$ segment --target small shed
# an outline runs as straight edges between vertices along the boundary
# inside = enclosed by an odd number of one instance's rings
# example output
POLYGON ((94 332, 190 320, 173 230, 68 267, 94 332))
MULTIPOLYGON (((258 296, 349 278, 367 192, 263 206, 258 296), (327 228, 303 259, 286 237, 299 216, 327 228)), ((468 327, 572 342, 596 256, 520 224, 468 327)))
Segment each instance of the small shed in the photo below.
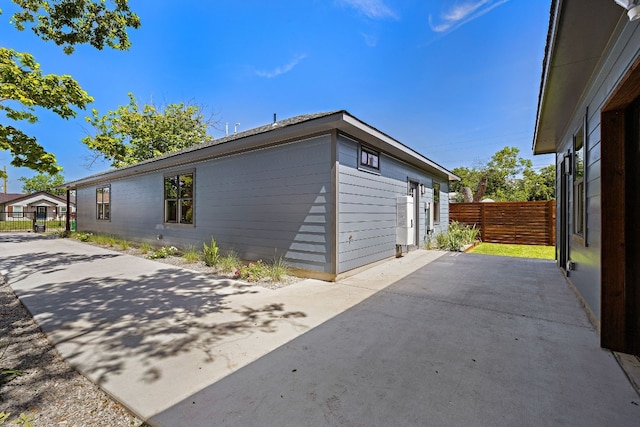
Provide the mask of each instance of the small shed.
POLYGON ((102 173, 68 183, 66 188, 77 191, 77 230, 112 234, 134 240, 166 245, 201 247, 213 237, 222 250, 233 250, 245 260, 270 260, 280 256, 300 274, 332 280, 338 275, 383 259, 395 256, 398 250, 421 246, 431 234, 447 228, 449 180, 458 179, 453 173, 393 138, 343 110, 294 117, 242 132, 123 168, 102 173), (399 246, 396 233, 398 196, 409 196, 412 201, 407 224, 411 227, 409 244, 399 246))

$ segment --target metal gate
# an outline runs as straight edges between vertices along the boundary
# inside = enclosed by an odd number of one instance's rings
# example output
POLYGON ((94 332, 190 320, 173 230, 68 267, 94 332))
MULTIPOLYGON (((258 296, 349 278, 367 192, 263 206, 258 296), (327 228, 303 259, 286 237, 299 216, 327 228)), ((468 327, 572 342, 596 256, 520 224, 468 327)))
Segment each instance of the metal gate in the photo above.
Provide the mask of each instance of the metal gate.
POLYGON ((65 229, 65 219, 63 215, 56 218, 49 218, 48 211, 46 206, 38 206, 35 211, 29 212, 12 212, 0 211, 0 232, 40 232, 59 231, 65 229))

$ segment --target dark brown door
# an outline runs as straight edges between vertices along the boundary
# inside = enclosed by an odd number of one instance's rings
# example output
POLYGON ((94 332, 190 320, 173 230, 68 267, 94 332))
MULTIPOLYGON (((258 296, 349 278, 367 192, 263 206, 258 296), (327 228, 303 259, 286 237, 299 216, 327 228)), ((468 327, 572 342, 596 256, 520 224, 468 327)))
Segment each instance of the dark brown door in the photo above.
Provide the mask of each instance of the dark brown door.
POLYGON ((629 344, 632 353, 640 356, 640 268, 639 264, 640 256, 640 96, 629 107, 626 113, 627 135, 625 147, 626 169, 627 170, 625 187, 626 211, 625 215, 626 243, 625 299, 626 305, 626 340, 629 344))

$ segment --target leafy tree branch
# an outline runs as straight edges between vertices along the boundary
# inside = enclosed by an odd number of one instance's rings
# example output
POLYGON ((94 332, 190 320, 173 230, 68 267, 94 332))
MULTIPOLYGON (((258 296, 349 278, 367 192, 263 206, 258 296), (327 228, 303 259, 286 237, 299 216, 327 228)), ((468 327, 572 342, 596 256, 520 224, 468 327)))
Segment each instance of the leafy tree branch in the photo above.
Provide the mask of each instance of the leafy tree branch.
MULTIPOLYGON (((26 167, 42 172, 53 174, 58 171, 55 156, 45 150, 36 139, 17 128, 15 122, 25 121, 32 124, 38 121, 38 108, 48 110, 67 120, 77 115, 76 110, 85 109, 93 100, 70 75, 43 74, 33 55, 19 52, 7 47, 0 47, 0 111, 6 120, 0 121, 0 151, 9 151, 13 157, 11 164, 17 167, 26 167)), ((12 15, 10 22, 20 31, 31 28, 35 35, 46 41, 52 41, 63 47, 64 53, 71 54, 77 44, 90 44, 99 50, 106 46, 125 51, 130 45, 126 29, 140 27, 140 21, 137 15, 130 11, 127 0, 12 0, 19 10, 12 15)), ((0 177, 4 177, 4 172, 0 171, 0 177)))
POLYGON ((18 30, 23 31, 29 26, 36 35, 46 41, 53 41, 58 45, 63 46, 64 53, 71 54, 74 50, 74 46, 78 44, 89 44, 99 50, 103 49, 105 45, 118 50, 125 50, 131 47, 126 28, 139 28, 141 24, 139 17, 129 9, 128 0, 97 1, 91 0, 11 0, 23 10, 13 14, 11 21, 18 30), (113 7, 109 8, 110 3, 113 7))
POLYGON ((207 130, 215 125, 213 119, 205 115, 201 106, 189 104, 176 103, 159 106, 152 104, 139 105, 134 95, 129 93, 129 103, 103 115, 93 108, 91 117, 86 117, 87 122, 91 124, 97 133, 93 136, 89 135, 82 140, 96 155, 110 161, 112 166, 117 168, 133 164, 210 140, 207 130))

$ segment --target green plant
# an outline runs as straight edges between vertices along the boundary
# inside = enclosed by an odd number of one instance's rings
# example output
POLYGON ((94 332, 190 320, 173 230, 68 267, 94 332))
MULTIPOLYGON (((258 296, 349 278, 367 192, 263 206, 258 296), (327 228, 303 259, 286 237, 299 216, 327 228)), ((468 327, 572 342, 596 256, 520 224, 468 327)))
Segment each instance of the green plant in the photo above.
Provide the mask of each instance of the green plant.
POLYGON ((256 262, 252 262, 247 265, 243 265, 237 269, 235 273, 234 278, 244 280, 251 282, 257 281, 267 276, 268 276, 268 266, 261 260, 256 262))
MULTIPOLYGON (((21 413, 18 417, 11 421, 11 424, 16 425, 27 427, 34 427, 32 422, 34 418, 33 415, 28 415, 21 413)), ((0 412, 0 425, 3 425, 9 419, 10 413, 0 412)))
POLYGON ((106 246, 113 247, 117 245, 117 238, 111 235, 101 234, 96 234, 92 239, 95 243, 101 245, 106 246))
POLYGON ((464 245, 474 244, 478 240, 479 230, 474 227, 476 226, 471 227, 459 223, 453 220, 449 226, 447 231, 436 235, 436 243, 440 249, 451 251, 460 251, 464 245))
MULTIPOLYGON (((9 381, 16 377, 22 375, 26 372, 20 370, 10 369, 0 366, 0 385, 1 385, 9 381)), ((9 346, 5 346, 0 355, 0 362, 4 357, 5 353, 9 346)), ((2 341, 0 341, 0 346, 2 345, 2 341)))
POLYGON ((150 244, 145 242, 140 245, 138 249, 144 254, 146 254, 152 251, 153 250, 153 246, 150 244))
MULTIPOLYGON (((25 374, 25 372, 20 370, 4 368, 0 366, 0 385, 10 381, 14 378, 25 374)), ((33 427, 31 421, 33 420, 33 416, 30 415, 28 416, 23 413, 19 415, 19 417, 10 422, 14 425, 22 425, 26 427, 33 427)), ((9 419, 10 413, 0 412, 0 425, 4 424, 9 419)), ((2 351, 0 355, 0 362, 4 357, 4 355, 8 347, 7 345, 2 351)), ((2 341, 0 341, 0 346, 2 345, 2 341)))
POLYGON ((129 249, 130 245, 130 244, 127 240, 121 239, 123 240, 118 240, 118 244, 121 250, 125 250, 129 249))
POLYGON ((268 274, 272 281, 277 281, 281 280, 285 276, 290 275, 290 270, 283 257, 282 256, 278 257, 275 257, 273 263, 269 265, 268 270, 269 270, 268 274))
POLYGON ((242 264, 236 252, 232 251, 228 251, 225 255, 221 256, 218 262, 217 266, 220 272, 225 273, 234 272, 240 268, 242 264))
POLYGON ((178 252, 177 248, 172 246, 170 247, 164 246, 160 248, 153 251, 147 255, 147 258, 152 259, 154 259, 165 258, 169 256, 174 255, 178 252))
POLYGON ((71 232, 64 229, 60 229, 56 231, 56 233, 57 237, 61 238, 65 238, 70 237, 71 233, 71 232))
POLYGON ((208 247, 206 243, 203 243, 204 248, 203 253, 204 251, 204 259, 205 265, 211 267, 215 267, 218 263, 220 259, 219 249, 214 238, 211 238, 211 243, 208 247))
POLYGON ((87 242, 91 240, 93 236, 93 234, 91 233, 74 233, 74 237, 78 240, 82 242, 87 242))
POLYGON ((194 263, 198 261, 202 258, 201 254, 195 247, 191 246, 190 246, 185 249, 183 255, 182 253, 182 258, 183 258, 189 263, 194 263))

